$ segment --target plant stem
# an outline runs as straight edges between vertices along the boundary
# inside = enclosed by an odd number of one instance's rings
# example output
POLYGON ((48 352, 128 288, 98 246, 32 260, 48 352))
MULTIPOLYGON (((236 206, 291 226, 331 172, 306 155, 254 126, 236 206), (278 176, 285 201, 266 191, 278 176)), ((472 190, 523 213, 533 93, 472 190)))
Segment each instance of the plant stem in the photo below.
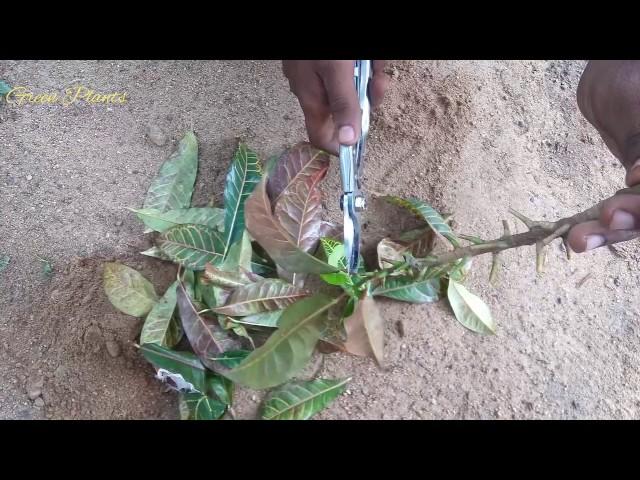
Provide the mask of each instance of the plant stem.
MULTIPOLYGON (((561 219, 555 222, 539 221, 534 221, 517 212, 512 210, 511 213, 523 222, 528 228, 527 232, 512 235, 506 234, 494 240, 462 247, 439 255, 435 255, 419 260, 422 265, 431 267, 448 264, 464 257, 472 257, 488 253, 496 253, 508 249, 537 244, 539 245, 538 250, 540 250, 557 238, 565 240, 570 229, 576 225, 588 221, 599 219, 602 202, 575 215, 561 219)), ((638 188, 621 190, 617 193, 640 193, 638 188)), ((640 236, 640 230, 629 231, 629 239, 640 236)))

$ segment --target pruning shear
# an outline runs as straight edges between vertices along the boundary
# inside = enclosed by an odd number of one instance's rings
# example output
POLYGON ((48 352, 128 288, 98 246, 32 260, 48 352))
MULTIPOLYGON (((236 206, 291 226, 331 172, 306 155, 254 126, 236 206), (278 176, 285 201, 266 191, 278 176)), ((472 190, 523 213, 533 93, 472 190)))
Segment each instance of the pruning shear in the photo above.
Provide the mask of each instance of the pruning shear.
POLYGON ((344 231, 343 240, 347 262, 348 272, 353 274, 357 271, 360 255, 360 220, 359 215, 366 207, 366 200, 360 189, 361 188, 360 177, 365 147, 366 138, 369 130, 370 112, 369 81, 371 77, 371 60, 356 60, 354 68, 354 82, 362 114, 361 125, 361 135, 356 145, 340 145, 339 154, 343 192, 340 201, 340 205, 344 218, 344 231))

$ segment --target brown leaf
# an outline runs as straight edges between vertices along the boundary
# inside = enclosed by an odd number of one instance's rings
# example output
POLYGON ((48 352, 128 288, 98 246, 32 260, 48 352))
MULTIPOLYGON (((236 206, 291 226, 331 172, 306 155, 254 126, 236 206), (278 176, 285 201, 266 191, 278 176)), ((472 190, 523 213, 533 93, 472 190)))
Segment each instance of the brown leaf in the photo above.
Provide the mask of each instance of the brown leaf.
POLYGON ((282 226, 294 240, 297 246, 305 252, 314 251, 318 245, 322 215, 322 196, 318 186, 320 182, 325 175, 328 165, 313 176, 292 184, 289 189, 284 191, 275 207, 275 215, 282 226))
POLYGON ((204 283, 211 283, 218 286, 225 287, 234 288, 256 282, 262 279, 262 277, 239 266, 239 271, 235 272, 229 272, 223 271, 211 264, 206 264, 203 279, 204 283))
POLYGON ((406 251, 406 247, 393 241, 388 238, 384 238, 378 243, 377 248, 378 264, 381 269, 392 267, 394 263, 401 262, 404 258, 402 253, 406 251))
POLYGON ((336 271, 337 269, 299 249, 295 241, 280 224, 272 214, 271 205, 266 189, 268 179, 263 179, 246 202, 245 208, 246 222, 247 229, 251 235, 266 251, 273 260, 282 268, 290 272, 303 273, 330 273, 336 271))
POLYGON ((402 234, 394 241, 405 246, 406 250, 410 252, 415 258, 425 258, 433 249, 437 238, 434 231, 430 227, 426 227, 408 231, 402 234))
POLYGON ((344 345, 345 351, 354 355, 363 356, 367 356, 375 359, 378 365, 382 366, 384 358, 384 323, 373 297, 366 296, 357 303, 354 313, 345 320, 345 328, 347 335, 347 339, 344 345))
POLYGON ((213 309, 217 313, 232 316, 244 316, 262 312, 283 309, 300 299, 309 296, 311 292, 308 292, 278 279, 265 279, 252 284, 244 285, 235 289, 227 301, 223 306, 213 309))
POLYGON ((340 346, 334 344, 324 340, 320 340, 317 345, 317 349, 319 353, 326 354, 330 354, 345 350, 340 346))
POLYGON ((302 142, 293 146, 282 154, 273 170, 269 175, 267 190, 269 198, 275 206, 280 199, 281 194, 287 190, 291 185, 307 177, 313 177, 329 163, 329 154, 315 148, 308 142, 302 142))
POLYGON ((219 372, 225 370, 219 363, 210 359, 220 357, 223 352, 240 348, 240 342, 235 340, 221 327, 216 319, 209 318, 199 315, 197 310, 187 292, 183 283, 179 282, 177 290, 177 300, 180 316, 184 331, 194 352, 199 356, 203 364, 215 371, 219 372))
POLYGON ((341 226, 325 221, 323 221, 320 226, 319 237, 322 238, 331 238, 342 242, 343 234, 343 230, 341 226))

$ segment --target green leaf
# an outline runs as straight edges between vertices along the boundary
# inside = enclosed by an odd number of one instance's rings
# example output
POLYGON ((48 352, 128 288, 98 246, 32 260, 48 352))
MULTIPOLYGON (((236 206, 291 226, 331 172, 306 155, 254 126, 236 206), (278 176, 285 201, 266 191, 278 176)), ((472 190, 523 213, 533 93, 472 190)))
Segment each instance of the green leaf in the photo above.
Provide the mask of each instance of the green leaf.
POLYGON ((269 255, 280 267, 289 272, 296 273, 330 273, 336 271, 337 269, 299 249, 295 242, 276 220, 272 213, 270 200, 266 192, 266 180, 263 180, 247 201, 245 212, 247 229, 251 235, 266 251, 269 255))
POLYGON ((218 232, 214 229, 200 225, 190 225, 181 225, 170 229, 163 233, 159 241, 159 246, 163 253, 173 261, 194 270, 204 270, 207 263, 218 264, 222 261, 224 248, 224 243, 218 232))
POLYGON ((251 345, 252 348, 255 349, 255 345, 253 339, 246 329, 244 325, 237 323, 233 317, 227 316, 219 316, 219 322, 225 330, 230 330, 236 335, 247 339, 251 345))
POLYGON ((475 332, 483 334, 494 334, 496 326, 488 306, 478 297, 470 292, 461 284, 450 278, 448 290, 448 300, 457 319, 463 326, 475 332))
POLYGON ((206 383, 206 370, 204 366, 194 354, 187 352, 175 351, 161 346, 157 344, 142 344, 140 349, 145 359, 151 363, 156 369, 164 369, 172 373, 181 375, 185 380, 193 385, 199 392, 206 392, 207 388, 206 383))
POLYGON ((197 393, 189 393, 184 395, 184 400, 186 407, 189 411, 189 419, 198 420, 217 420, 221 418, 226 411, 227 405, 220 401, 205 395, 197 393))
POLYGON ((253 248, 252 256, 251 261, 251 271, 255 273, 264 277, 270 277, 275 276, 277 272, 275 264, 271 260, 264 258, 256 253, 255 248, 253 248))
POLYGON ((362 300, 358 301, 353 314, 344 320, 344 327, 346 331, 347 339, 344 343, 344 349, 354 355, 373 357, 379 365, 383 365, 384 355, 384 322, 380 314, 375 301, 372 296, 365 296, 362 300))
POLYGON ((187 293, 190 298, 195 298, 195 281, 196 283, 195 272, 189 268, 183 270, 181 280, 183 283, 187 293))
POLYGON ((105 293, 114 307, 126 314, 138 317, 143 317, 152 309, 158 299, 157 295, 152 284, 137 271, 125 265, 113 262, 109 262, 104 264, 103 280, 105 293))
POLYGON ((228 333, 220 326, 217 320, 199 315, 198 312, 186 291, 183 284, 179 283, 177 289, 177 302, 184 331, 188 338, 191 346, 204 365, 216 372, 221 370, 218 364, 210 359, 220 356, 224 351, 237 349, 239 343, 230 337, 228 333))
POLYGON ((418 199, 412 197, 407 199, 403 199, 395 196, 385 196, 384 199, 393 204, 398 205, 407 209, 417 216, 425 221, 434 231, 447 239, 456 248, 460 246, 460 243, 448 224, 446 224, 440 214, 432 207, 426 203, 418 199))
POLYGON ((235 322, 250 326, 269 327, 273 328, 278 326, 279 322, 284 310, 276 310, 274 311, 270 311, 258 313, 234 319, 235 322))
POLYGON ((261 178, 261 168, 256 153, 248 149, 245 144, 241 143, 234 155, 231 167, 227 175, 224 196, 225 211, 224 226, 223 256, 226 257, 230 246, 240 239, 245 229, 245 202, 261 178))
POLYGON ((224 271, 233 272, 231 271, 236 271, 240 268, 247 270, 251 270, 252 248, 251 241, 248 232, 244 229, 241 239, 230 246, 226 257, 219 268, 224 271))
MULTIPOLYGON (((341 270, 335 273, 321 274, 320 278, 329 284, 347 288, 353 285, 353 276, 347 273, 347 262, 343 243, 331 238, 322 238, 320 239, 323 254, 326 259, 328 264, 341 270)), ((363 273, 366 271, 362 257, 360 257, 360 262, 358 268, 358 273, 363 273)))
POLYGON ((200 288, 200 292, 202 296, 203 300, 207 306, 211 309, 215 308, 224 304, 231 293, 231 290, 220 287, 214 285, 206 284, 201 284, 200 288))
POLYGON ((159 247, 155 246, 152 247, 142 252, 139 252, 144 255, 160 259, 162 260, 171 261, 171 259, 165 254, 162 251, 159 247))
POLYGON ((4 96, 10 92, 11 92, 12 88, 11 86, 4 81, 0 80, 0 96, 4 96))
POLYGON ((220 375, 212 374, 207 380, 208 387, 209 391, 215 394, 221 402, 227 405, 231 405, 233 400, 233 392, 234 388, 233 382, 226 378, 220 375))
POLYGON ((343 287, 348 287, 353 285, 352 277, 348 273, 340 271, 335 273, 323 274, 320 275, 321 279, 328 284, 343 287))
POLYGON ((347 382, 351 379, 332 380, 316 379, 311 381, 301 382, 291 382, 273 391, 266 400, 262 410, 262 418, 266 420, 306 420, 326 407, 345 390, 347 382))
POLYGON ((163 232, 178 225, 189 224, 194 224, 207 226, 212 228, 223 229, 224 210, 218 208, 204 207, 202 208, 189 208, 170 210, 165 212, 155 209, 131 209, 145 225, 145 226, 154 231, 163 232))
POLYGON ((163 296, 154 306, 147 316, 141 332, 140 341, 141 344, 151 344, 153 343, 170 348, 174 346, 180 341, 183 332, 179 324, 173 318, 174 312, 176 308, 177 300, 176 296, 177 280, 167 290, 163 296))
POLYGON ((390 276, 385 278, 383 285, 376 288, 372 293, 375 296, 381 296, 411 303, 430 303, 438 301, 441 297, 440 292, 440 278, 432 278, 417 280, 407 276, 390 276))
POLYGON ((272 277, 277 273, 275 268, 271 265, 258 261, 252 260, 251 265, 251 271, 264 277, 272 277))
POLYGON ((269 388, 281 384, 293 376, 306 365, 320 336, 327 312, 338 300, 321 293, 314 296, 294 303, 285 310, 280 320, 280 326, 261 347, 255 350, 236 368, 223 375, 235 382, 250 388, 259 389, 269 388))
POLYGON ((310 295, 310 293, 304 290, 277 279, 265 279, 258 282, 241 286, 235 289, 224 306, 218 307, 213 310, 217 313, 232 316, 244 316, 267 311, 280 310, 301 299, 310 295))
POLYGON ((242 361, 252 352, 245 350, 231 350, 226 352, 225 352, 215 359, 217 361, 222 365, 227 368, 235 368, 242 363, 242 361))
POLYGON ((12 258, 8 255, 3 255, 1 256, 0 257, 0 272, 1 272, 7 268, 10 262, 10 258, 12 258))
POLYGON ((193 132, 187 132, 172 155, 165 161, 156 177, 149 188, 144 203, 144 209, 154 209, 163 212, 170 210, 189 208, 198 168, 198 147, 197 140, 193 132))

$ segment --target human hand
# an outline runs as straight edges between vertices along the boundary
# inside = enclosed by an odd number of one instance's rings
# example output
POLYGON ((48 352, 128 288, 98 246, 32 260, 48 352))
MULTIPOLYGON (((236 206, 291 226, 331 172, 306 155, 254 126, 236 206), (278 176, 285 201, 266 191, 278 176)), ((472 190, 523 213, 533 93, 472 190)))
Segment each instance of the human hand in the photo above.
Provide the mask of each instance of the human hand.
MULTIPOLYGON (((317 147, 335 155, 338 155, 339 145, 353 145, 359 140, 361 127, 361 111, 356 91, 354 87, 354 60, 284 60, 283 71, 289 82, 291 91, 297 96, 303 111, 310 142, 317 147)), ((372 62, 372 78, 370 82, 370 92, 373 109, 380 104, 389 81, 384 72, 385 61, 376 60, 372 62)))

